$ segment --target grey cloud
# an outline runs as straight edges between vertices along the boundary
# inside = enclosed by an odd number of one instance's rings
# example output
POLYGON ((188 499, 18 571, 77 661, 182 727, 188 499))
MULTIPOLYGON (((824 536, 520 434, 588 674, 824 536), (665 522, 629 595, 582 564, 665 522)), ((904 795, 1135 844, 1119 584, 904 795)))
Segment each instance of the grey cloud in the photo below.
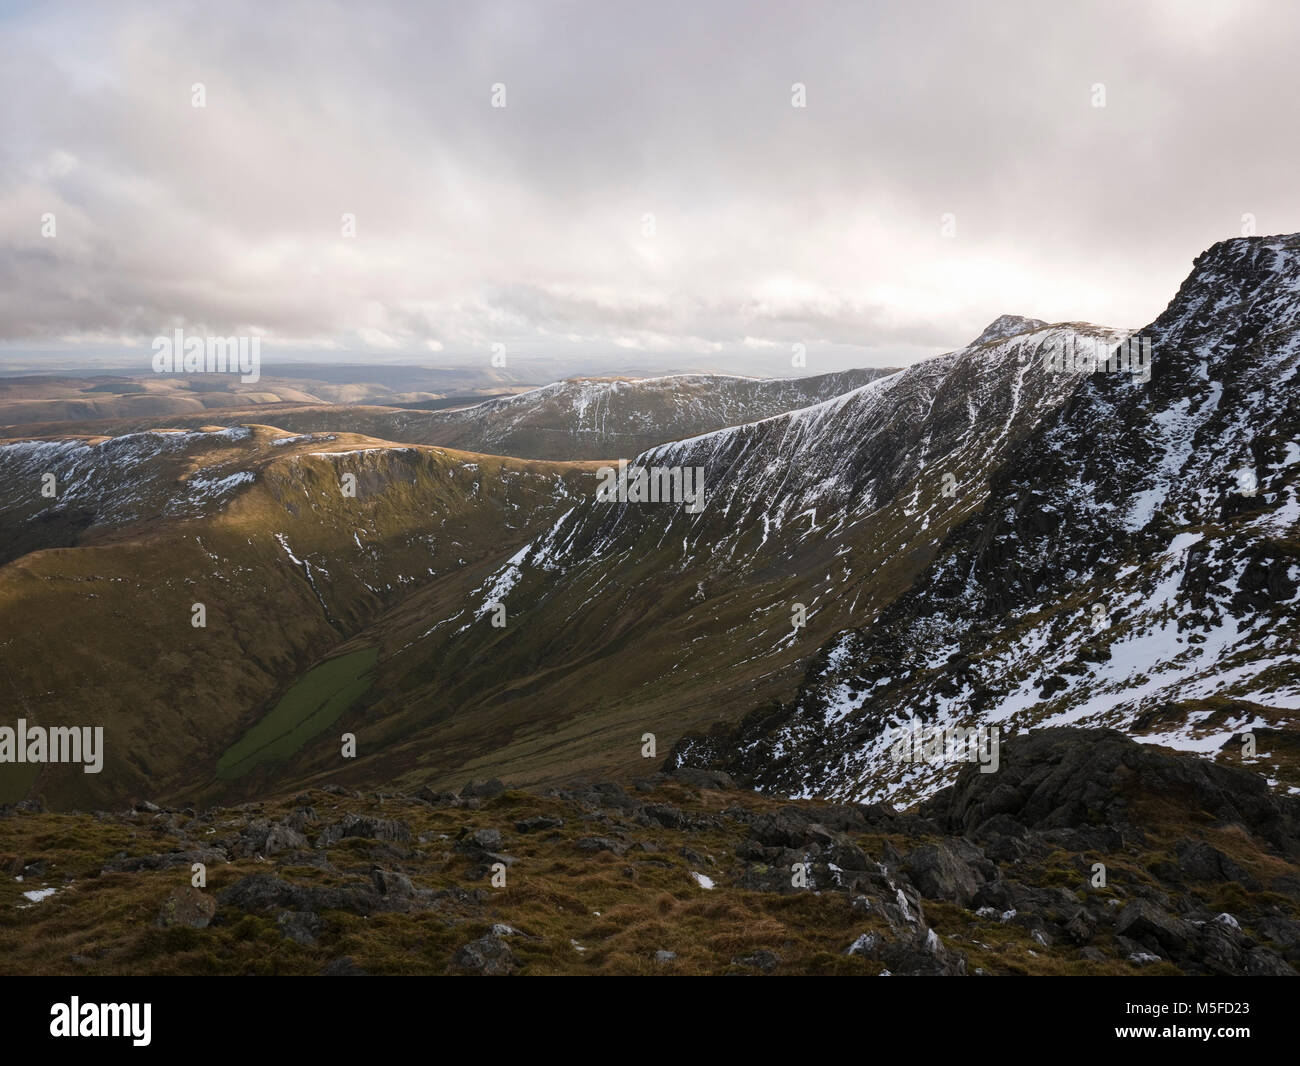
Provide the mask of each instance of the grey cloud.
POLYGON ((888 351, 916 355, 960 345, 1001 312, 1137 326, 1155 316, 1202 247, 1240 232, 1242 214, 1254 214, 1261 233, 1295 230, 1296 11, 1272 4, 1169 3, 836 4, 397 4, 51 5, 18 10, 0 24, 0 338, 15 346, 71 336, 148 336, 173 327, 265 330, 268 338, 361 351, 381 337, 410 352, 440 343, 450 358, 498 339, 519 348, 606 347, 614 371, 621 346, 642 343, 758 360, 743 342, 824 344, 845 365, 888 351), (57 214, 58 238, 40 237, 42 212, 57 214), (341 213, 356 213, 357 239, 339 236, 341 213), (807 109, 790 107, 791 83, 807 85, 807 109), (209 106, 190 107, 190 84, 204 82, 209 106), (506 84, 508 107, 488 106, 494 82, 506 84), (940 237, 940 215, 956 215, 956 238, 940 237), (1107 107, 1089 104, 1095 82, 1106 84, 1107 107))

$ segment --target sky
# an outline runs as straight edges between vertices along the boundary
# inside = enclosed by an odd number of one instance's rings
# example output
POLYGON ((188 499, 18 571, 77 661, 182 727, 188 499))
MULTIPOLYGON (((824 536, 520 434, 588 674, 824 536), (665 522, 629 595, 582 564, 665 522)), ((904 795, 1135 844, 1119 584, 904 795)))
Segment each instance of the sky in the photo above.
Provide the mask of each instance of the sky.
POLYGON ((708 367, 734 373, 787 374, 906 363, 963 345, 1001 313, 1140 328, 1163 310, 1198 253, 1219 239, 1299 230, 1300 5, 1266 0, 1028 3, 610 2, 10 4, 0 9, 0 366, 108 356, 147 371, 153 338, 174 331, 262 337, 262 355, 453 366, 545 359, 600 372, 708 367))

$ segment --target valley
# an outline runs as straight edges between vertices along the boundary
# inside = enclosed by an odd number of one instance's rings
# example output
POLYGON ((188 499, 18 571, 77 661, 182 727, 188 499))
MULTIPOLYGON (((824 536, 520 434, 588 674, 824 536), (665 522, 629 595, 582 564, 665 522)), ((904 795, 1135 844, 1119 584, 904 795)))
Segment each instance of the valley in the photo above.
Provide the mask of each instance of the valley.
POLYGON ((929 726, 995 724, 1012 733, 1037 724, 1106 724, 1211 755, 1253 730, 1273 781, 1294 788, 1294 523, 1297 332, 1294 238, 1227 242, 1206 253, 1164 316, 1143 332, 1155 351, 1151 380, 1066 365, 1052 354, 1077 345, 1119 346, 1133 332, 1001 316, 968 347, 891 374, 758 383, 744 379, 569 382, 457 412, 403 412, 383 419, 477 419, 479 431, 518 441, 525 425, 563 425, 610 446, 640 424, 697 430, 625 458, 533 460, 400 441, 347 430, 348 408, 321 409, 321 422, 160 427, 0 442, 0 609, 4 682, 33 722, 74 707, 92 690, 106 726, 106 772, 86 781, 55 767, 0 770, 9 802, 33 794, 58 807, 152 796, 174 802, 232 802, 277 785, 450 787, 470 773, 539 788, 586 774, 623 781, 640 770, 645 735, 671 766, 712 766, 784 794, 915 803, 951 779, 945 768, 887 759, 889 729, 918 718, 929 726), (601 467, 698 470, 706 504, 609 500, 601 467), (1258 477, 1254 496, 1235 491, 1243 463, 1258 477), (355 736, 355 756, 341 756, 339 733, 355 736), (723 429, 700 428, 727 414, 745 419, 723 429), (53 503, 38 490, 48 474, 59 488, 53 503), (50 657, 55 621, 66 652, 50 657), (1230 320, 1205 313, 1236 300, 1230 320))

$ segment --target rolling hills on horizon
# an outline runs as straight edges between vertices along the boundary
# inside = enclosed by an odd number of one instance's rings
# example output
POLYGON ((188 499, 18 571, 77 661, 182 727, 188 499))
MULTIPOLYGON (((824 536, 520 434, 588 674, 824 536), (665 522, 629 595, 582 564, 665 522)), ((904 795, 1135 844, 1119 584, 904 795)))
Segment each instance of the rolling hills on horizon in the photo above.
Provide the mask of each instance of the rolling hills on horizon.
MULTIPOLYGON (((478 402, 468 395, 448 410, 425 410, 360 403, 266 402, 246 407, 227 394, 219 411, 223 420, 267 422, 296 433, 343 431, 360 433, 406 444, 429 444, 488 454, 551 460, 613 459, 632 456, 655 445, 778 414, 835 396, 895 372, 890 369, 863 369, 796 378, 757 378, 718 374, 665 375, 648 378, 573 378, 478 402)), ((8 436, 87 435, 112 436, 170 428, 197 428, 212 421, 218 411, 206 409, 124 418, 73 418, 0 427, 8 436)))

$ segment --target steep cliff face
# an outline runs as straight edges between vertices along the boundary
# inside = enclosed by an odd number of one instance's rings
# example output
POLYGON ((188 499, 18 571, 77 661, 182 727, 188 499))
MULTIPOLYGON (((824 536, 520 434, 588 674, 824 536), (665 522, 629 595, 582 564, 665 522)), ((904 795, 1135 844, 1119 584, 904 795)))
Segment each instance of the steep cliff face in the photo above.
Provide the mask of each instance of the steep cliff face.
POLYGON ((712 762, 742 773, 764 787, 799 793, 863 797, 924 795, 952 777, 955 766, 895 762, 890 753, 891 728, 917 720, 930 726, 994 724, 1005 730, 1071 723, 1106 724, 1197 751, 1217 751, 1239 733, 1255 732, 1263 765, 1290 776, 1300 702, 1298 478, 1300 471, 1300 237, 1229 240, 1205 252, 1165 312, 1140 335, 1151 342, 1150 381, 1128 372, 1089 373, 1012 447, 992 475, 989 495, 974 514, 950 531, 926 572, 870 626, 844 630, 822 648, 794 702, 754 715, 732 736, 688 739, 676 753, 680 763, 712 762))

